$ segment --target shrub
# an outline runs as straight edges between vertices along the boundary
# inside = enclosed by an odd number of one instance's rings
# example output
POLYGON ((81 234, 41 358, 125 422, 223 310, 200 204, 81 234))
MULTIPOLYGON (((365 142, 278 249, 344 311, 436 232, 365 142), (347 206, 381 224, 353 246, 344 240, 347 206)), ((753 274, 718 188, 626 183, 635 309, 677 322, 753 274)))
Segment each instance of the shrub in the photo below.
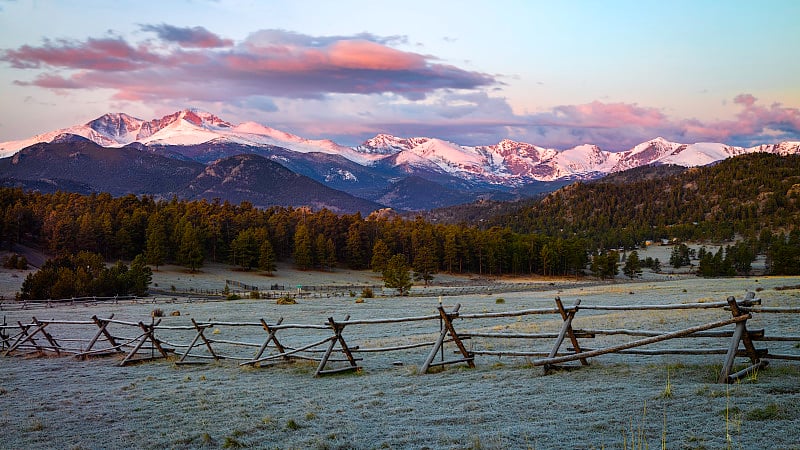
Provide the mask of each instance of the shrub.
POLYGON ((503 304, 505 303, 505 299, 503 298, 497 298, 495 301, 496 304, 503 304))
POLYGON ((158 308, 153 310, 152 309, 151 316, 155 318, 160 317, 164 317, 164 311, 158 308))
POLYGON ((296 300, 292 297, 288 295, 286 295, 279 298, 278 298, 276 303, 279 305, 292 305, 297 304, 296 300))
POLYGON ((362 294, 361 294, 363 298, 372 298, 374 297, 374 293, 371 287, 366 287, 362 290, 362 294))

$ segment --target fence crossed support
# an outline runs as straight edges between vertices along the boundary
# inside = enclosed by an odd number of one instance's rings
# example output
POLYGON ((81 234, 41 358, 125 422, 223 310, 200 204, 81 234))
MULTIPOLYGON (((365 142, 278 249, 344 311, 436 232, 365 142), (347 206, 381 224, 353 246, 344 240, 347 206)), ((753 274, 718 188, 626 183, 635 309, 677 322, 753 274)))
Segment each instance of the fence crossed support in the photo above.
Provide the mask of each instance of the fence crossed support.
POLYGON ((115 314, 111 314, 107 319, 101 319, 94 315, 92 317, 92 321, 98 326, 98 331, 90 341, 85 350, 75 355, 75 358, 84 359, 90 356, 99 356, 117 353, 124 353, 121 348, 121 344, 117 343, 116 339, 107 329, 115 314), (105 338, 111 345, 111 347, 107 349, 103 349, 93 350, 94 345, 97 343, 101 336, 105 338))
MULTIPOLYGON (((316 376, 346 372, 351 371, 360 371, 361 368, 358 366, 356 361, 361 360, 361 358, 355 358, 342 335, 346 323, 336 322, 332 317, 328 317, 328 323, 335 335, 330 340, 329 346, 325 352, 315 373, 316 376), (348 365, 343 367, 332 369, 325 369, 331 355, 335 348, 338 342, 341 352, 345 355, 348 365)), ((349 320, 350 316, 348 314, 343 321, 346 322, 349 320)), ((358 349, 355 346, 353 350, 358 349)))
POLYGON ((202 340, 215 361, 221 359, 214 351, 209 340, 204 335, 205 330, 211 327, 213 324, 207 324, 199 325, 193 317, 191 320, 193 326, 197 332, 193 340, 176 364, 204 364, 206 361, 186 361, 186 359, 192 349, 197 345, 199 340, 202 340))
POLYGON ((431 367, 466 362, 470 368, 475 368, 474 355, 466 349, 461 338, 455 330, 452 321, 459 316, 458 312, 461 305, 457 304, 451 312, 447 313, 441 305, 437 307, 442 323, 440 335, 422 367, 420 369, 420 373, 425 374, 431 367), (445 360, 435 363, 433 361, 437 353, 443 349, 443 343, 449 334, 451 340, 455 343, 463 358, 452 360, 445 360))
MULTIPOLYGON (((562 326, 553 347, 547 358, 552 358, 556 356, 566 336, 570 338, 572 344, 572 348, 575 354, 581 353, 581 349, 574 331, 572 327, 572 322, 582 300, 577 299, 573 307, 566 311, 559 296, 554 299, 563 321, 562 326)), ((562 367, 552 364, 544 364, 544 373, 547 374, 556 369, 561 369, 562 367)), ((587 358, 579 358, 581 364, 585 366, 589 365, 587 358)))
MULTIPOLYGON (((21 331, 16 335, 16 339, 5 351, 2 356, 7 356, 27 342, 34 346, 39 353, 44 354, 47 350, 52 351, 59 355, 61 354, 61 348, 57 342, 45 329, 48 323, 38 321, 34 316, 31 324, 22 324, 19 320, 17 323, 21 331), (40 334, 49 342, 50 346, 43 346, 35 338, 35 334, 40 334)), ((4 338, 4 342, 10 342, 10 338, 4 338)))
POLYGON ((143 330, 143 334, 138 337, 139 341, 123 360, 119 365, 124 366, 133 363, 155 359, 158 357, 154 355, 157 349, 163 358, 169 358, 168 351, 161 344, 160 340, 155 337, 155 329, 161 322, 161 318, 159 320, 148 325, 138 321, 138 326, 143 330), (134 357, 148 340, 151 344, 151 355, 148 357, 138 358, 134 359, 134 357))
MULTIPOLYGON (((751 335, 746 326, 746 321, 751 315, 744 310, 740 309, 734 297, 730 295, 727 299, 731 313, 734 318, 743 318, 745 319, 736 323, 732 338, 720 376, 719 383, 732 383, 739 379, 748 375, 768 365, 768 361, 760 359, 760 354, 766 354, 766 350, 760 351, 755 348, 751 335), (739 352, 739 348, 740 342, 744 344, 746 356, 750 359, 751 365, 741 371, 731 374, 735 358, 739 352)), ((748 304, 752 297, 749 292, 744 304, 748 304)))

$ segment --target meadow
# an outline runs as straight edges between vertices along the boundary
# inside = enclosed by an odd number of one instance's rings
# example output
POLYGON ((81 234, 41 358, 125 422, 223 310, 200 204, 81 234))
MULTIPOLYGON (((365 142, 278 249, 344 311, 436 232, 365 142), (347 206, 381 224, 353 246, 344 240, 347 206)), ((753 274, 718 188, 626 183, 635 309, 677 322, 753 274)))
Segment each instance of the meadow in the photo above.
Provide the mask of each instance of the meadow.
MULTIPOLYGON (((119 368, 120 357, 95 358, 82 361, 67 357, 0 357, 0 424, 4 445, 14 448, 544 448, 778 448, 796 448, 800 438, 800 363, 774 360, 767 368, 730 386, 716 383, 724 355, 686 356, 641 356, 613 354, 591 359, 589 366, 546 375, 525 358, 478 356, 474 370, 458 363, 436 373, 418 374, 429 348, 419 348, 395 352, 361 354, 361 372, 314 378, 315 363, 301 361, 254 369, 229 360, 186 366, 162 359, 119 368)), ((163 324, 186 325, 189 320, 247 322, 284 318, 286 323, 323 324, 328 317, 361 319, 434 315, 439 300, 433 289, 429 295, 359 299, 350 295, 299 299, 297 305, 278 305, 270 299, 182 303, 166 297, 136 304, 66 305, 43 309, 3 311, 9 323, 39 319, 86 319, 93 316, 148 322, 154 308, 167 312, 163 324)), ((800 284, 796 277, 708 279, 677 275, 660 279, 587 283, 543 281, 540 287, 443 297, 446 309, 460 303, 462 314, 553 307, 557 295, 568 305, 580 298, 583 305, 618 305, 714 302, 755 290, 765 306, 798 306, 798 289, 777 289, 800 284)), ((572 324, 577 328, 619 327, 653 329, 673 329, 731 316, 721 309, 673 312, 581 312, 572 324)), ((407 326, 348 326, 344 333, 350 346, 372 347, 434 340, 438 333, 438 323, 420 322, 407 326)), ((557 331, 562 320, 549 315, 474 321, 455 321, 462 331, 557 331)), ((769 334, 800 335, 800 317, 762 315, 748 321, 748 328, 765 328, 769 334)), ((155 274, 160 286, 225 276, 209 268, 200 275, 164 270, 155 274)), ((262 343, 263 329, 219 327, 213 338, 262 343)), ((471 339, 470 348, 523 349, 531 343, 512 339, 491 340, 471 339)), ((374 275, 364 272, 320 275, 335 278, 316 282, 366 282, 374 275)), ((287 332, 281 339, 296 346, 319 339, 315 331, 287 332)), ((793 343, 769 343, 771 352, 800 353, 793 343)), ((625 337, 607 337, 590 345, 618 342, 625 337)), ((191 341, 192 332, 167 339, 191 341)))

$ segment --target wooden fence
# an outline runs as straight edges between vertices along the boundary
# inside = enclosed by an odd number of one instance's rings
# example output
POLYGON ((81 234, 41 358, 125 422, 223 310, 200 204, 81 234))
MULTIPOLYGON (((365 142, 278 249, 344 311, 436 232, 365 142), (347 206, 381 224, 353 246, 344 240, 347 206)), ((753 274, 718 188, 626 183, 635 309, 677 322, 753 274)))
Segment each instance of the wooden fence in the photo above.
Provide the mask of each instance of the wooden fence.
POLYGON ((339 322, 330 316, 324 324, 284 323, 283 317, 270 324, 264 319, 252 322, 198 322, 194 319, 187 325, 162 325, 161 319, 134 322, 94 316, 89 320, 40 320, 35 317, 28 323, 9 324, 4 317, 0 330, 0 356, 29 355, 71 355, 78 358, 118 355, 120 365, 165 358, 178 364, 200 364, 215 360, 232 360, 243 366, 262 367, 299 360, 310 360, 317 363, 315 376, 360 370, 364 354, 429 349, 418 372, 429 373, 433 367, 457 364, 475 367, 475 357, 523 357, 533 366, 542 366, 546 374, 572 361, 587 366, 591 358, 609 354, 652 355, 723 355, 719 383, 730 383, 766 366, 771 359, 800 360, 800 354, 771 352, 767 347, 757 348, 755 344, 766 345, 771 342, 800 342, 800 336, 767 335, 764 329, 747 329, 747 322, 756 314, 799 314, 800 308, 761 307, 761 301, 750 291, 744 300, 737 302, 733 296, 722 302, 654 305, 582 305, 580 300, 566 308, 559 297, 555 299, 555 307, 502 312, 462 313, 460 304, 447 308, 440 304, 435 314, 413 317, 370 319, 352 319, 348 316, 339 322), (640 314, 644 311, 660 311, 665 314, 698 309, 714 309, 724 313, 713 320, 674 330, 618 329, 577 329, 572 326, 578 313, 595 314, 599 311, 619 311, 629 314, 640 314), (524 333, 460 329, 467 323, 506 320, 516 318, 517 322, 528 316, 551 316, 547 324, 558 324, 550 332, 524 333), (377 326, 395 340, 389 345, 366 347, 349 344, 345 330, 377 326), (631 340, 593 348, 590 342, 604 336, 630 336, 631 340), (666 348, 652 345, 661 342, 687 339, 696 345, 679 348, 666 348), (496 350, 491 341, 524 343, 496 350), (736 358, 746 358, 748 363, 740 370, 734 371, 736 358), (224 339, 219 338, 220 330, 225 328, 224 339), (409 330, 416 326, 413 340, 409 330), (438 327, 423 325, 438 322, 438 327))

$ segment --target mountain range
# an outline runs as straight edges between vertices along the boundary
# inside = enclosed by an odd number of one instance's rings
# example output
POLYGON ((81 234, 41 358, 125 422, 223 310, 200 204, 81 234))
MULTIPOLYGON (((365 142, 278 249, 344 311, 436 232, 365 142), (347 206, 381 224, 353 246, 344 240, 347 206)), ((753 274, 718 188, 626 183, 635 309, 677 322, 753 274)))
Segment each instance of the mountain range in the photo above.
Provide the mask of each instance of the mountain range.
POLYGON ((707 165, 737 155, 762 152, 784 155, 800 153, 800 142, 785 142, 746 148, 716 143, 682 144, 656 138, 621 152, 609 152, 588 143, 561 151, 507 139, 490 146, 465 146, 433 137, 400 138, 382 133, 352 148, 327 140, 310 140, 250 121, 235 125, 207 112, 188 108, 149 122, 123 113, 106 114, 87 123, 41 134, 25 140, 0 143, 0 183, 30 188, 144 194, 239 201, 246 199, 257 206, 286 205, 325 207, 339 212, 367 211, 384 206, 405 210, 422 210, 485 199, 506 200, 555 189, 574 180, 588 180, 637 167, 656 164, 690 167, 707 165))

